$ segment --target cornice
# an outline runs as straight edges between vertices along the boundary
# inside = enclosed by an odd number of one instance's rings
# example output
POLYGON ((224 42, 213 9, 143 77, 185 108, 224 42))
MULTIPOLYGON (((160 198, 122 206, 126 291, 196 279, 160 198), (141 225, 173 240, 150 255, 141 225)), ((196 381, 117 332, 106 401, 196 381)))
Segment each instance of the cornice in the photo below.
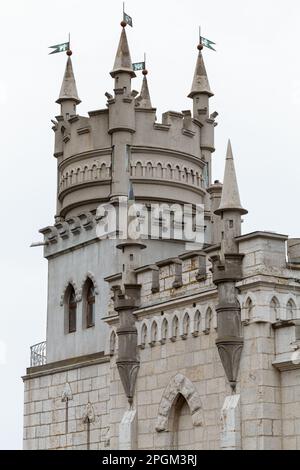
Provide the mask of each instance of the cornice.
MULTIPOLYGON (((64 207, 60 210, 59 214, 61 217, 65 217, 65 216, 68 212, 69 211, 76 208, 77 209, 81 207, 89 204, 102 203, 106 203, 110 201, 110 197, 108 195, 107 197, 91 199, 86 199, 75 202, 64 207)), ((111 182, 109 181, 107 180, 107 182, 111 182)))
MULTIPOLYGON (((111 183, 111 178, 106 178, 108 179, 100 180, 95 180, 87 181, 75 184, 59 192, 58 198, 61 202, 62 201, 66 195, 72 192, 76 191, 80 189, 85 188, 96 186, 110 185, 111 183)), ((82 204, 82 201, 79 202, 82 204)))
POLYGON ((27 375, 23 376, 22 378, 24 382, 31 379, 48 375, 59 373, 70 370, 79 368, 86 367, 98 364, 110 362, 110 357, 104 355, 104 352, 100 352, 95 354, 85 355, 81 356, 51 363, 40 366, 27 368, 27 375))
MULTIPOLYGON (((204 196, 206 195, 206 191, 204 189, 191 185, 174 180, 167 180, 161 179, 147 178, 131 177, 132 182, 142 184, 150 184, 162 186, 170 186, 188 190, 193 192, 199 195, 204 196)), ((191 203, 188 201, 183 201, 183 202, 187 203, 191 203)), ((160 198, 155 198, 158 199, 160 198)))
POLYGON ((191 154, 171 149, 163 148, 160 147, 142 146, 133 145, 131 148, 131 154, 145 153, 146 154, 156 154, 162 156, 167 156, 174 157, 179 159, 189 161, 198 164, 201 168, 205 168, 205 162, 201 158, 191 154))
POLYGON ((185 296, 176 297, 156 302, 151 305, 139 308, 134 311, 134 312, 137 317, 142 316, 146 314, 155 313, 172 308, 177 308, 192 303, 205 299, 209 299, 217 297, 217 288, 213 286, 210 288, 204 287, 202 292, 198 292, 195 294, 189 294, 185 296))
POLYGON ((72 155, 63 160, 58 166, 58 170, 62 171, 70 164, 79 161, 97 157, 105 156, 109 155, 110 157, 112 154, 112 147, 108 147, 101 149, 97 149, 84 152, 77 154, 72 155))

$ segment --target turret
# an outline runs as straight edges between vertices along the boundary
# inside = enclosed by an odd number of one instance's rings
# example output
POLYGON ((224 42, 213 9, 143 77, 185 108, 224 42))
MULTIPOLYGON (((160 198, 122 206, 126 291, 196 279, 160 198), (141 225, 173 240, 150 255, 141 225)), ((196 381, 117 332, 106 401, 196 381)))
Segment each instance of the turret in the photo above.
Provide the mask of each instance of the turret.
POLYGON ((65 119, 69 119, 71 116, 76 115, 76 106, 81 103, 81 100, 79 99, 76 84, 72 63, 71 57, 72 51, 67 51, 68 57, 64 76, 59 97, 56 102, 61 105, 61 114, 65 119))
POLYGON ((143 75, 143 79, 141 91, 139 95, 136 99, 136 106, 141 108, 148 109, 152 109, 151 99, 150 96, 147 78, 148 71, 146 69, 142 71, 143 75))
POLYGON ((121 22, 122 30, 120 39, 116 55, 114 64, 113 69, 110 74, 115 80, 115 89, 118 89, 126 87, 127 94, 131 92, 131 78, 136 77, 134 70, 133 72, 131 57, 127 37, 125 29, 126 23, 121 22))
POLYGON ((210 185, 207 189, 207 191, 210 195, 210 203, 211 211, 210 209, 211 221, 211 244, 217 244, 221 242, 221 217, 214 212, 219 208, 222 194, 222 185, 219 181, 215 181, 214 184, 210 185))
POLYGON ((224 253, 236 253, 238 249, 235 237, 241 236, 241 222, 242 224, 241 216, 248 213, 241 205, 239 192, 231 144, 229 139, 227 150, 225 169, 223 187, 221 200, 219 208, 215 212, 216 216, 221 216, 221 229, 222 251, 224 253))
POLYGON ((132 142, 132 135, 135 131, 135 98, 138 93, 131 90, 131 79, 136 76, 133 70, 129 48, 125 29, 126 23, 121 22, 122 30, 113 68, 111 75, 115 79, 114 97, 108 100, 109 114, 109 132, 112 136, 113 155, 112 176, 112 185, 111 200, 119 196, 127 196, 130 174, 130 149, 132 142))
POLYGON ((137 347, 137 330, 135 324, 134 310, 140 305, 140 295, 141 285, 137 284, 136 268, 140 267, 142 263, 141 252, 146 246, 139 241, 131 231, 136 219, 134 209, 134 198, 132 185, 129 182, 128 191, 128 197, 125 206, 127 210, 127 239, 116 246, 121 250, 122 280, 122 284, 119 290, 115 293, 114 306, 119 316, 119 325, 117 331, 119 348, 118 353, 117 364, 120 376, 128 401, 132 406, 136 380, 139 368, 139 363, 137 347))
POLYGON ((194 76, 191 91, 188 97, 193 99, 193 116, 201 121, 209 116, 209 98, 213 96, 210 86, 204 62, 202 53, 203 45, 199 44, 197 47, 199 52, 198 54, 194 76))
POLYGON ((218 289, 218 304, 216 308, 218 320, 218 337, 216 343, 222 363, 232 390, 235 391, 237 381, 240 359, 243 346, 243 339, 241 331, 241 310, 237 295, 236 283, 242 279, 242 262, 244 255, 239 252, 239 247, 236 239, 241 233, 241 215, 248 213, 241 205, 230 140, 227 150, 224 179, 221 200, 219 208, 214 211, 214 214, 221 217, 221 248, 219 253, 211 257, 213 264, 213 280, 218 289))
MULTIPOLYGON (((209 108, 209 100, 213 95, 210 86, 202 54, 203 44, 200 43, 197 47, 198 51, 198 54, 191 91, 188 97, 193 100, 193 117, 201 123, 201 139, 200 143, 202 159, 206 162, 207 168, 207 186, 210 186, 212 178, 211 157, 212 153, 215 151, 214 144, 214 129, 217 124, 215 120, 218 115, 216 112, 210 115, 209 108)), ((210 206, 210 200, 208 196, 205 199, 205 205, 208 209, 210 206)))

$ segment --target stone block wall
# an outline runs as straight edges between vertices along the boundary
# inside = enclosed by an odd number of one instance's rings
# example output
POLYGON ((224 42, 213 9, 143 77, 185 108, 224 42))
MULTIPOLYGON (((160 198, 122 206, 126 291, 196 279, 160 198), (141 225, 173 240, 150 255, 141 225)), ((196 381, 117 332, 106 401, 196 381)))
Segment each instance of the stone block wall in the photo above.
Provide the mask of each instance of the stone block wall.
POLYGON ((110 408, 109 404, 110 390, 110 364, 106 361, 105 363, 69 369, 65 371, 41 375, 35 378, 26 377, 24 383, 24 450, 39 449, 87 449, 87 424, 83 422, 89 402, 93 408, 94 418, 90 425, 90 449, 104 449, 110 446, 110 408), (68 382, 73 396, 68 402, 68 432, 66 432, 66 404, 62 399, 64 390, 68 382))

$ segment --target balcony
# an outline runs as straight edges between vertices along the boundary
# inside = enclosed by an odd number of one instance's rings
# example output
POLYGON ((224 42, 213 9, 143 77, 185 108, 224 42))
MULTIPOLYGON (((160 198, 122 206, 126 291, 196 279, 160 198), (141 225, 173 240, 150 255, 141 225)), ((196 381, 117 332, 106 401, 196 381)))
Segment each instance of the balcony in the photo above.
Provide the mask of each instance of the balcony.
POLYGON ((35 367, 45 365, 47 361, 46 360, 46 342, 42 342, 35 345, 31 346, 30 351, 31 351, 30 362, 30 367, 35 367))

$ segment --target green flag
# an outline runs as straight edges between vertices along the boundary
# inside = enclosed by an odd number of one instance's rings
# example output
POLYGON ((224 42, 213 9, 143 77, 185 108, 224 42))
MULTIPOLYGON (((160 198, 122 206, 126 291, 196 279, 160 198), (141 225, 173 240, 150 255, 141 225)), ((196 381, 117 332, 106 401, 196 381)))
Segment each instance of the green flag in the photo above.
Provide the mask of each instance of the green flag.
POLYGON ((136 71, 145 70, 145 62, 139 62, 137 63, 133 63, 132 66, 133 70, 136 71))
POLYGON ((200 37, 200 43, 204 46, 215 51, 217 50, 215 49, 211 46, 216 44, 215 43, 201 36, 200 37))
POLYGON ((132 17, 131 17, 124 12, 123 13, 123 18, 124 22, 126 22, 129 26, 133 27, 133 24, 132 17))
POLYGON ((62 52, 68 51, 70 47, 70 43, 69 42, 65 42, 67 43, 64 43, 48 47, 51 49, 54 49, 49 55, 62 52))

